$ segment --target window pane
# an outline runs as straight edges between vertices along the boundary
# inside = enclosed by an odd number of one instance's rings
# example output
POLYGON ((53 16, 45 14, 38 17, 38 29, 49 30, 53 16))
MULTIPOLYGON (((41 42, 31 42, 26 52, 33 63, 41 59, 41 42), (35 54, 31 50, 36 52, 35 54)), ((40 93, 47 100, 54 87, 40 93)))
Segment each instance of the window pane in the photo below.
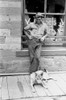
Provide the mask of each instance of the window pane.
POLYGON ((47 12, 50 13, 64 13, 65 7, 65 0, 47 0, 47 12))
POLYGON ((58 44, 60 44, 60 45, 62 44, 63 38, 58 36, 64 36, 64 16, 60 16, 60 15, 57 16, 57 15, 56 16, 51 16, 51 15, 50 16, 47 16, 47 18, 46 18, 46 22, 49 28, 49 34, 50 34, 50 38, 47 38, 45 39, 45 44, 53 44, 53 42, 56 42, 57 43, 58 42, 58 44), (57 36, 57 37, 54 37, 54 36, 57 36), (59 38, 58 37, 59 37, 59 38))
POLYGON ((44 0, 25 0, 25 8, 26 8, 28 12, 44 12, 44 0))
POLYGON ((46 39, 46 42, 48 45, 49 43, 52 44, 53 42, 56 42, 57 43, 58 42, 58 44, 62 44, 63 38, 60 38, 59 36, 64 36, 64 15, 62 13, 64 13, 65 12, 65 0, 47 0, 47 9, 46 10, 48 13, 52 13, 52 14, 48 15, 46 14, 46 16, 47 18, 46 18, 46 22, 48 25, 49 26, 49 33, 50 33, 50 36, 58 36, 59 38, 55 37, 54 38, 48 38, 46 39), (56 13, 58 13, 58 15, 56 13), (53 14, 53 13, 55 13, 53 14), (50 42, 51 42, 51 43, 50 42))

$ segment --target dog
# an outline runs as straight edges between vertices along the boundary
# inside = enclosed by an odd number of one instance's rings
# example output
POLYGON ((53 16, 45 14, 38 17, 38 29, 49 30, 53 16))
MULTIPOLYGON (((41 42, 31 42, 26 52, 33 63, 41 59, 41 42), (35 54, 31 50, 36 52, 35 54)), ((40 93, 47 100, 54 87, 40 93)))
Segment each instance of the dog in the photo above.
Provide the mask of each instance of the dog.
POLYGON ((37 84, 41 85, 46 89, 48 89, 47 84, 49 80, 55 80, 53 78, 49 77, 48 71, 45 69, 43 70, 39 70, 30 74, 30 83, 32 90, 32 92, 36 92, 35 91, 34 85, 38 85, 37 84))

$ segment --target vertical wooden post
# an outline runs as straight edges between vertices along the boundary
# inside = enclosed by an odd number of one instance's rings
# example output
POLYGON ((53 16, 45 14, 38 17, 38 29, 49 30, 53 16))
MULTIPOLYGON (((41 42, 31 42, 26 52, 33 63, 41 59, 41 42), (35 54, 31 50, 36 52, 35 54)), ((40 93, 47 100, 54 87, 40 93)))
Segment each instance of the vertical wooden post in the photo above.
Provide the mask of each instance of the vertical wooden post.
MULTIPOLYGON (((66 36, 66 0, 65 1, 65 11, 64 22, 64 36, 66 36)), ((65 43, 64 45, 66 45, 65 43)), ((66 38, 65 39, 66 41, 66 38)))
POLYGON ((45 18, 45 22, 46 20, 46 14, 47 4, 47 0, 44 0, 44 8, 45 18))
MULTIPOLYGON (((22 6, 21 4, 22 8, 22 12, 21 17, 22 15, 21 19, 22 17, 21 26, 21 33, 22 31, 21 37, 21 41, 22 39, 22 37, 24 30, 23 31, 24 27, 24 22, 25 12, 24 14, 25 8, 25 0, 22 0, 22 6)), ((21 50, 23 48, 22 45, 22 40, 21 42, 21 50)))
POLYGON ((23 28, 24 30, 24 26, 25 18, 25 0, 23 0, 23 28))

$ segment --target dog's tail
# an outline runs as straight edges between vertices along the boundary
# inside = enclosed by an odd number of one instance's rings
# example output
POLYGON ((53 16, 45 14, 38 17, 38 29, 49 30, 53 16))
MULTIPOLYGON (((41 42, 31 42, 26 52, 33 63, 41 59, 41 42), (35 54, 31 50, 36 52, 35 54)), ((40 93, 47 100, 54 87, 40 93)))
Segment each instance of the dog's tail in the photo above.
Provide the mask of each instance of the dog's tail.
POLYGON ((51 80, 58 81, 53 78, 49 78, 46 80, 51 80))

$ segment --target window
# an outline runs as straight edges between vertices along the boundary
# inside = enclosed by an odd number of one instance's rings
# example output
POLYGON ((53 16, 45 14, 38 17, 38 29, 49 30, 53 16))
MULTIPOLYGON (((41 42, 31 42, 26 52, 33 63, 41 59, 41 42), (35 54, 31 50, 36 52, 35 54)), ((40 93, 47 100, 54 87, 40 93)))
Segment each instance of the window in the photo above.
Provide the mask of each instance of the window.
MULTIPOLYGON (((46 22, 49 28, 50 37, 45 39, 45 46, 58 46, 56 45, 61 46, 63 46, 64 42, 64 36, 65 38, 64 29, 65 15, 65 0, 23 0, 24 4, 24 15, 23 19, 24 17, 24 22, 23 27, 26 26, 27 23, 28 25, 29 21, 33 22, 34 18, 33 16, 37 13, 35 12, 42 12, 40 13, 44 14, 45 18, 42 20, 46 22)), ((27 48, 27 44, 26 39, 24 32, 23 31, 22 38, 22 44, 23 48, 27 48)))

